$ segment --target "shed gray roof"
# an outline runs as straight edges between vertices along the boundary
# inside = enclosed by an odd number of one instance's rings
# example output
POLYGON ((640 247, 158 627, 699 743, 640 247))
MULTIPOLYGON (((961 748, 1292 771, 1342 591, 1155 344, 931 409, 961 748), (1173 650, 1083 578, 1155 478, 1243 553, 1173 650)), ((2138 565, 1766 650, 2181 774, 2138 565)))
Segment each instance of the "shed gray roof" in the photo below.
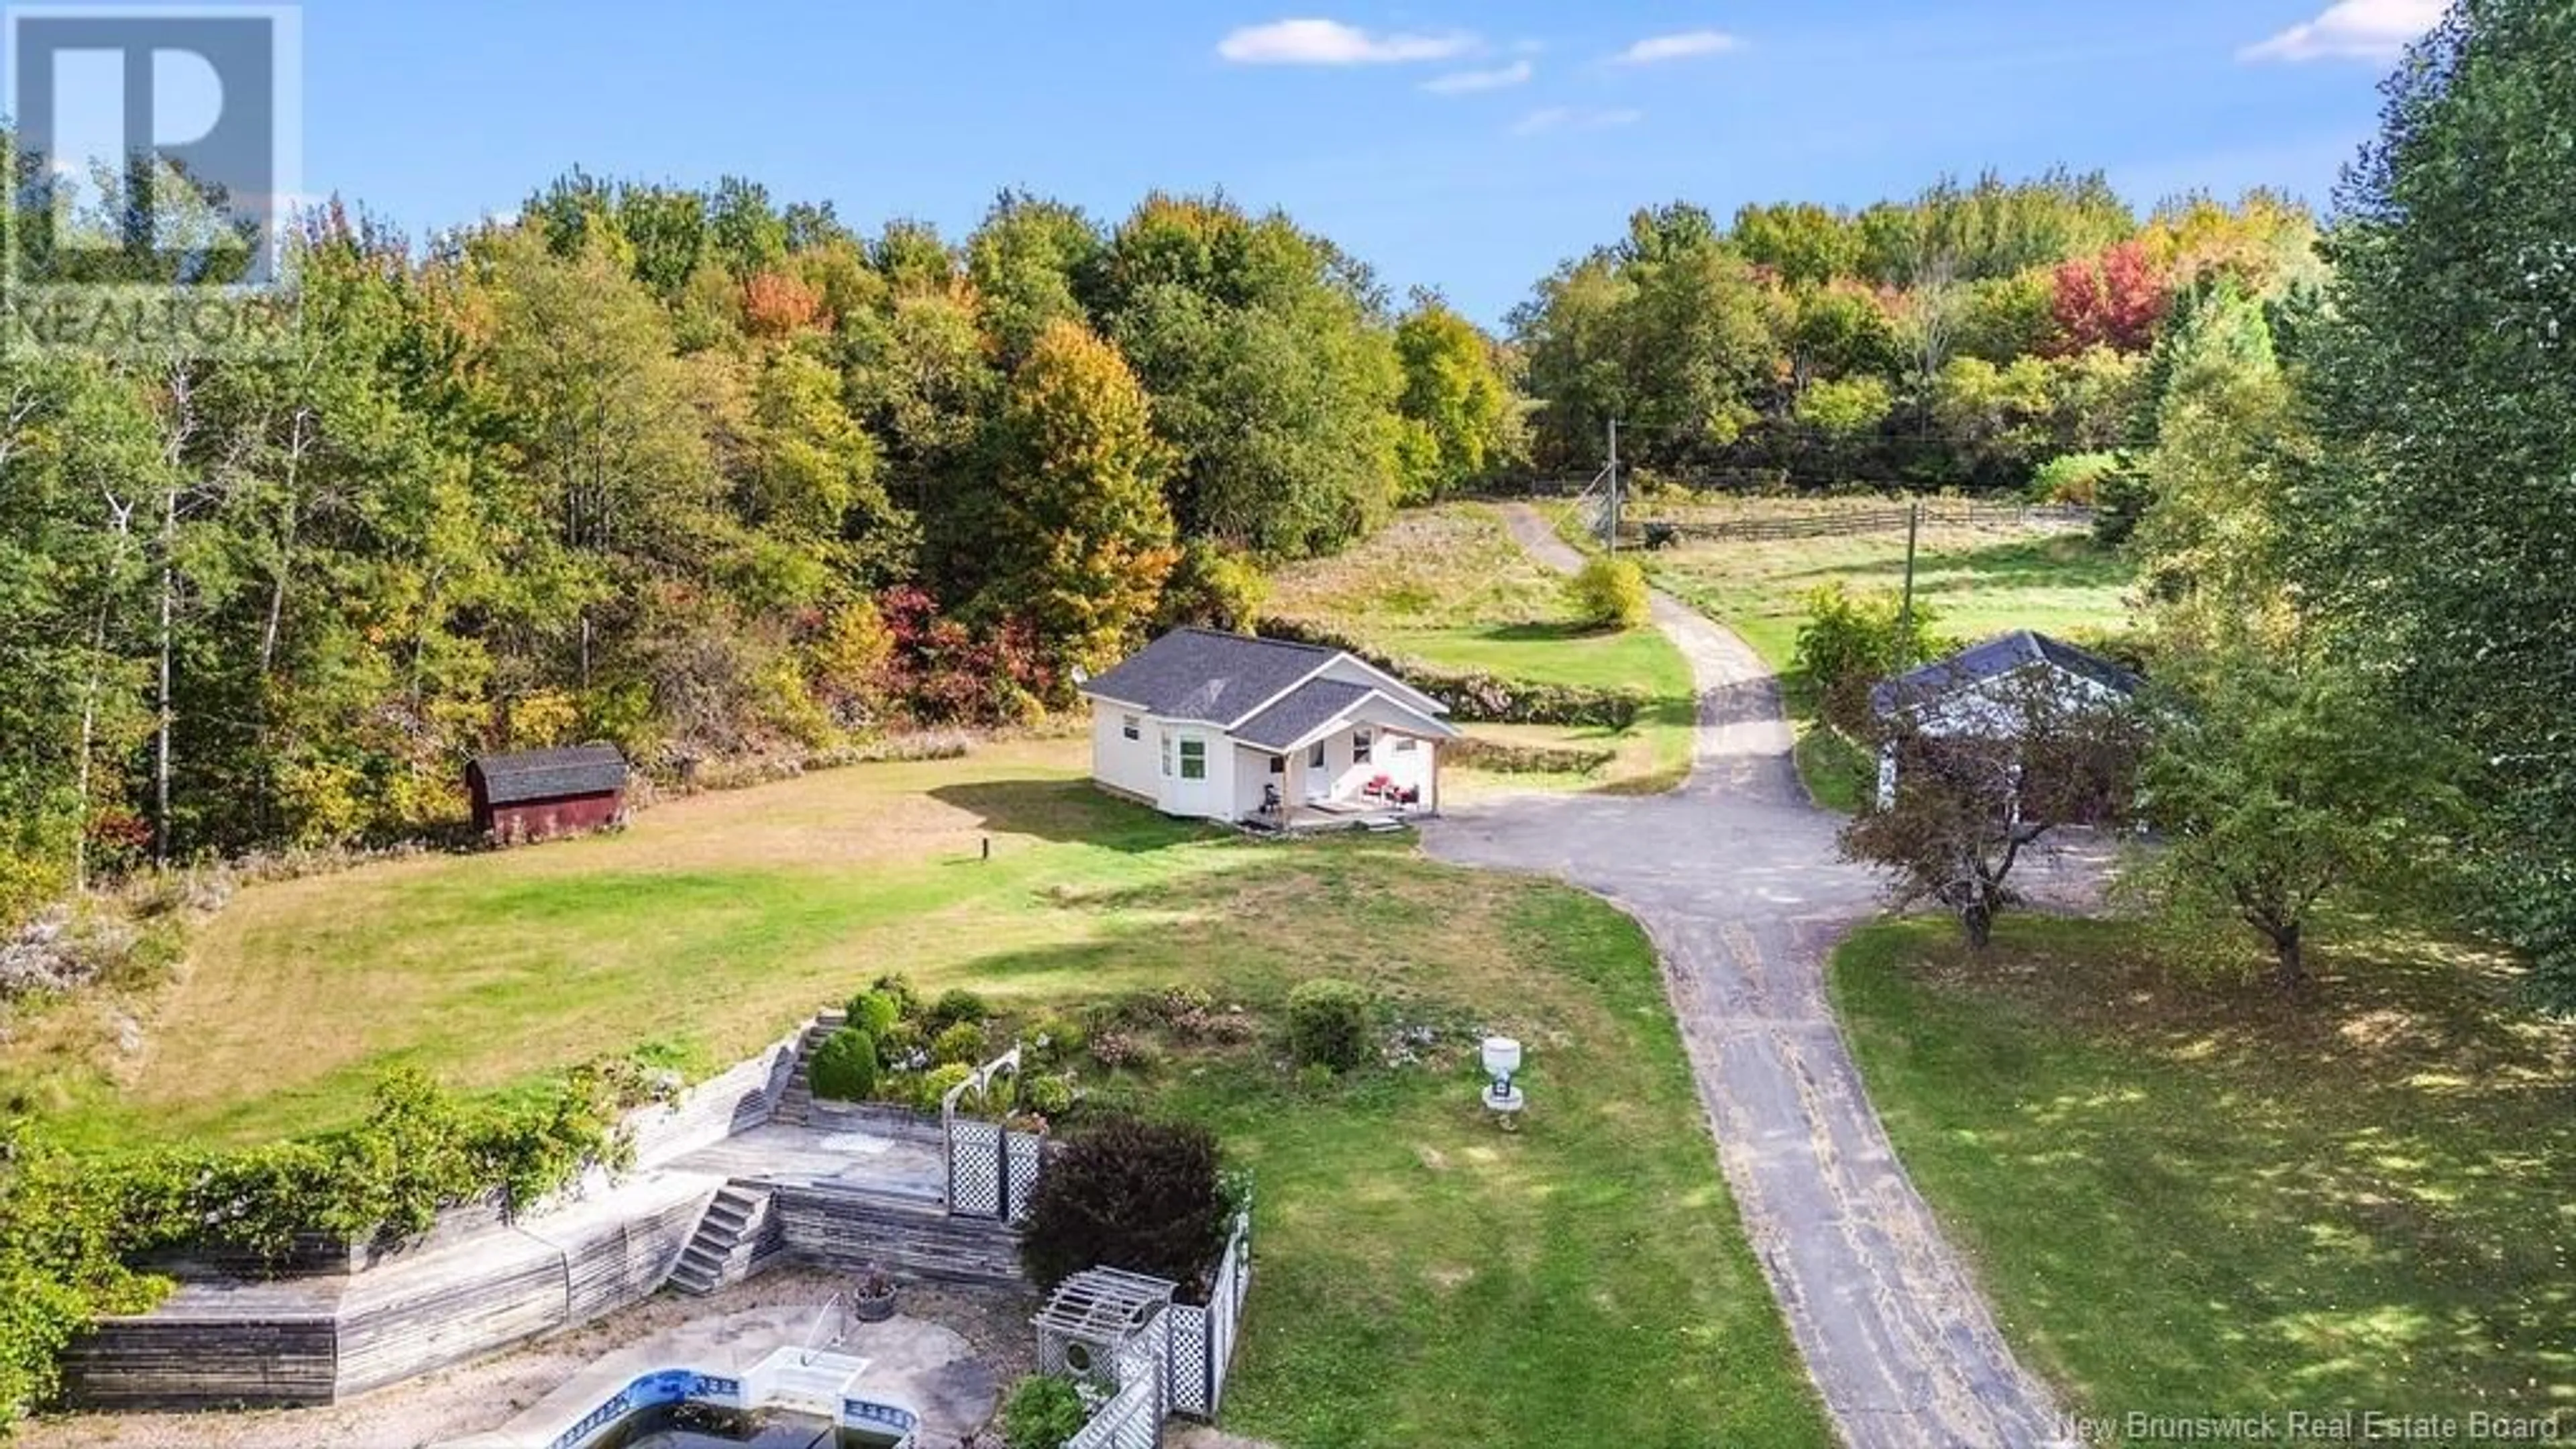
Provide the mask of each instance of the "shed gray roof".
POLYGON ((1235 737, 1249 744, 1275 750, 1287 748, 1374 691, 1371 686, 1320 678, 1307 681, 1233 730, 1235 737))
POLYGON ((511 804, 609 792, 621 789, 627 777, 627 764, 614 746, 600 744, 478 756, 471 763, 471 768, 483 781, 486 800, 492 804, 511 804))
POLYGON ((1876 685, 1871 690, 1872 707, 1882 715, 1893 712, 1903 702, 1933 698, 1979 682, 2003 678, 2035 665, 2050 666, 2089 681, 2122 696, 2134 695, 2143 685, 2137 676, 2106 657, 2027 628, 2004 634, 1876 685))
POLYGON ((1135 706, 1157 716, 1227 725, 1287 690, 1331 660, 1337 652, 1322 647, 1184 627, 1167 633, 1088 684, 1085 691, 1097 697, 1135 706))

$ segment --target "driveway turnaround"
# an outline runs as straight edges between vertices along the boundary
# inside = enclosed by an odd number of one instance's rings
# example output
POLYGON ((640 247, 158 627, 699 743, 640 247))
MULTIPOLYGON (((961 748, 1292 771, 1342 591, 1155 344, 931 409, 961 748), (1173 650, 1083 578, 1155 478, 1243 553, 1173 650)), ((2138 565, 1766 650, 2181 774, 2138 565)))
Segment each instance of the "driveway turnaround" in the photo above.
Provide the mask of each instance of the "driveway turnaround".
MULTIPOLYGON (((1425 850, 1442 860, 1555 875, 1610 899, 1641 922, 1657 947, 1722 1164, 1771 1287, 1842 1439, 1856 1449, 2040 1445, 2064 1442, 2048 1390, 2015 1362, 1984 1303, 1895 1158, 1824 996, 1822 961, 1834 939, 1877 907, 1872 879, 1836 857, 1837 817, 1812 805, 1796 775, 1775 677, 1738 637, 1658 592, 1653 619, 1691 660, 1700 694, 1695 768, 1684 786, 1661 796, 1523 795, 1463 807, 1424 828, 1425 850)), ((1508 510, 1513 534, 1535 558, 1569 572, 1581 562, 1531 508, 1508 510)))

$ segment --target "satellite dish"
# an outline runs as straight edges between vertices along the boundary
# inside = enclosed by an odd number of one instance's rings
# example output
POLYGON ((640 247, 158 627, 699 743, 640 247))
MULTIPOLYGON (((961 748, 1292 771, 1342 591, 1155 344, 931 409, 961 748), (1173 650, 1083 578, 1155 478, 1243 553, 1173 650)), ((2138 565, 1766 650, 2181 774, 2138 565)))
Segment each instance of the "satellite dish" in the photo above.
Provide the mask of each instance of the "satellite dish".
POLYGON ((1071 677, 1077 685, 1087 684, 1090 677, 1088 670, 1080 665, 1075 665, 1071 671, 1071 677))

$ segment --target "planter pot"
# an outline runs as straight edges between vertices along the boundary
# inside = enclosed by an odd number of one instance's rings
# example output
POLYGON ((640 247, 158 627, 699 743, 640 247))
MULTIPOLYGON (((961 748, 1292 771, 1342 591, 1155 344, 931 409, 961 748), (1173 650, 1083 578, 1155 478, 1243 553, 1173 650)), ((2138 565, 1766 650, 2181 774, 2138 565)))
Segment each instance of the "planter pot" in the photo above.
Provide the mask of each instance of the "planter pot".
POLYGON ((851 1301, 851 1314, 856 1320, 864 1322, 882 1322, 890 1318, 895 1312, 897 1296, 895 1292, 890 1291, 880 1296, 854 1296, 851 1301))

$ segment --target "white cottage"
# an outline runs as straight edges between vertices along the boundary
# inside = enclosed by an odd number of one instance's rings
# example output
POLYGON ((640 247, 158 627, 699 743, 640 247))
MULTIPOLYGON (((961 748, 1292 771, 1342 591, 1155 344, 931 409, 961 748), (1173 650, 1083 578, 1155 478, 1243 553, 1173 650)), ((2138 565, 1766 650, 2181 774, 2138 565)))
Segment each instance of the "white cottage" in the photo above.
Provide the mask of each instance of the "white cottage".
MULTIPOLYGON (((1929 737, 2019 738, 2027 691, 2037 684, 2064 706, 2109 709, 2134 698, 2142 683, 2134 674, 2103 656, 2032 630, 2018 629, 1873 686, 1871 706, 1882 719, 1909 715, 1920 734, 1929 737)), ((1882 810, 1894 803, 1899 766, 1893 745, 1880 749, 1877 802, 1882 810)))
POLYGON ((1093 714, 1093 777, 1102 787, 1176 815, 1276 827, 1437 812, 1439 796, 1438 753, 1441 743, 1459 737, 1440 702, 1345 651, 1193 628, 1174 630, 1082 687, 1093 714))

